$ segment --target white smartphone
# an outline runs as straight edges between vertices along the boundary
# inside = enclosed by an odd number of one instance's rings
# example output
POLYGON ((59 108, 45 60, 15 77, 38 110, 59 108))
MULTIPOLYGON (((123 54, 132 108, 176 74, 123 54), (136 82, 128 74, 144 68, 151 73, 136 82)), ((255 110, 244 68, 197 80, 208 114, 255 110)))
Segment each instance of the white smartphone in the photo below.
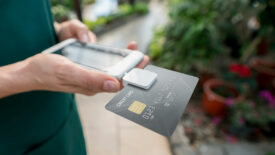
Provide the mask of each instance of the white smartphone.
POLYGON ((124 49, 120 49, 108 47, 97 44, 87 43, 81 42, 75 39, 68 39, 57 44, 43 51, 42 53, 47 53, 58 54, 66 57, 77 64, 85 68, 100 71, 112 76, 118 79, 120 79, 128 72, 141 62, 144 58, 144 54, 140 51, 124 49))

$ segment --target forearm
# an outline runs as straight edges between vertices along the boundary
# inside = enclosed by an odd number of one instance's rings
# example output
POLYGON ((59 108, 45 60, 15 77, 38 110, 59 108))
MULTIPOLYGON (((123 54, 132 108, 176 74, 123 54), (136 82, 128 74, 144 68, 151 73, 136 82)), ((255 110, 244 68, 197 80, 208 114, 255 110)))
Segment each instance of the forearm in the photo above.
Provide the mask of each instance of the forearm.
POLYGON ((27 60, 19 62, 13 64, 1 67, 0 68, 0 99, 14 94, 30 91, 34 89, 35 87, 35 83, 32 79, 32 75, 28 72, 26 68, 27 68, 28 62, 27 60))

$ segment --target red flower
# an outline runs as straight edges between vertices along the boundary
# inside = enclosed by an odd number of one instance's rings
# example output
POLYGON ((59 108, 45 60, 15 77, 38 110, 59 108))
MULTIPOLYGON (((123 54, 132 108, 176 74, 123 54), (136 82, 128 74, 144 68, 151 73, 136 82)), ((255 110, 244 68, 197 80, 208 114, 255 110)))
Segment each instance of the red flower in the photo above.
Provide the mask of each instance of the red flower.
POLYGON ((232 72, 235 73, 241 77, 250 77, 251 75, 251 71, 249 67, 245 65, 239 64, 232 64, 229 69, 231 73, 232 72))

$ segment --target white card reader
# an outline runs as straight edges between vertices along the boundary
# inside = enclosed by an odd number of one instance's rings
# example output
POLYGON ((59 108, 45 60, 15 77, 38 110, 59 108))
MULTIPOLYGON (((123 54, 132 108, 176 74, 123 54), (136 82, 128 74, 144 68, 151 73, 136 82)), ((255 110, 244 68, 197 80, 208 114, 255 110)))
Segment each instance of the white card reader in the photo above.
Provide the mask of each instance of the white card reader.
POLYGON ((157 74, 153 72, 147 70, 136 68, 134 68, 129 72, 124 75, 123 80, 123 85, 126 86, 128 84, 145 89, 149 89, 155 82, 157 78, 157 74))

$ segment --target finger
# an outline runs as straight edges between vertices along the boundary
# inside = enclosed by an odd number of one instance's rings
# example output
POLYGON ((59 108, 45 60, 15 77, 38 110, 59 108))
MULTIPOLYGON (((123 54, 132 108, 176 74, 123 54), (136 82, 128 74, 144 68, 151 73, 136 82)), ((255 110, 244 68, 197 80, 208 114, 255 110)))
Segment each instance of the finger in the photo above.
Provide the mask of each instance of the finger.
POLYGON ((129 43, 127 47, 129 49, 133 50, 137 50, 137 43, 134 41, 133 41, 129 43))
POLYGON ((135 67, 143 69, 149 62, 150 59, 149 58, 146 54, 144 57, 144 59, 135 67))
POLYGON ((70 23, 70 25, 74 35, 75 35, 75 37, 81 41, 85 42, 89 42, 90 39, 88 38, 90 38, 89 33, 90 32, 87 26, 78 20, 72 20, 70 23))
POLYGON ((83 29, 80 29, 76 31, 77 40, 78 39, 81 41, 85 42, 89 42, 90 41, 89 32, 87 30, 83 29))
POLYGON ((89 42, 93 43, 97 42, 97 38, 95 34, 92 32, 90 31, 88 32, 89 42))

